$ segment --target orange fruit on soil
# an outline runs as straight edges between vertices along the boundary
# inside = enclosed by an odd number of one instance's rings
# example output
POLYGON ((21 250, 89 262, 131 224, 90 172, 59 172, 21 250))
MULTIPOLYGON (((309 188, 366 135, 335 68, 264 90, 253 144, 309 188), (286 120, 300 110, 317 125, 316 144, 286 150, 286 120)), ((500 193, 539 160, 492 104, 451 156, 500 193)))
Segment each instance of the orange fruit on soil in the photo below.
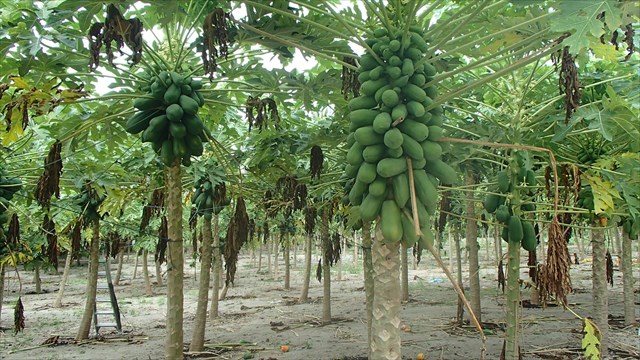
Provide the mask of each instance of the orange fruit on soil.
POLYGON ((280 349, 281 351, 281 352, 285 353, 289 351, 289 346, 287 345, 281 345, 280 349))
POLYGON ((416 360, 425 360, 426 358, 426 356, 422 353, 420 353, 416 355, 416 360))

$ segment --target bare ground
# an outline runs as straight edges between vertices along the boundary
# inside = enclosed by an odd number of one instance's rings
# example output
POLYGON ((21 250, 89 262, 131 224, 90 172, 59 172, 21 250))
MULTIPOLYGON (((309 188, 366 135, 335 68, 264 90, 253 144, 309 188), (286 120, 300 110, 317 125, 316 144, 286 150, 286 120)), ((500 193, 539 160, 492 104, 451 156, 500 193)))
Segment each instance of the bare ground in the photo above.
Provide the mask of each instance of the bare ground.
MULTIPOLYGON (((302 254, 292 270, 292 290, 283 290, 283 269, 281 264, 277 281, 267 271, 265 258, 261 271, 257 272, 255 260, 246 254, 241 256, 235 285, 220 304, 221 318, 207 323, 206 336, 207 350, 199 355, 186 353, 189 358, 234 359, 366 359, 366 322, 361 265, 357 264, 347 255, 342 266, 342 281, 336 280, 338 270, 333 268, 332 303, 333 324, 321 326, 322 285, 313 279, 309 303, 297 304, 301 284, 302 254), (289 352, 281 352, 281 345, 289 346, 289 352)), ((8 271, 1 317, 0 359, 162 359, 163 355, 166 302, 166 287, 154 286, 154 296, 144 296, 144 282, 139 268, 137 279, 132 279, 134 256, 125 259, 122 281, 116 290, 122 314, 124 333, 118 334, 103 328, 100 336, 78 343, 74 339, 83 309, 86 267, 73 267, 66 290, 62 308, 52 308, 62 274, 43 274, 43 294, 34 294, 33 273, 21 271, 26 324, 24 332, 13 335, 13 313, 19 287, 15 271, 8 271)), ((402 318, 407 331, 402 332, 402 349, 404 358, 414 359, 421 352, 429 359, 480 359, 482 343, 477 332, 471 325, 454 326, 457 299, 451 285, 426 254, 423 263, 409 272, 411 301, 403 305, 402 318)), ((583 323, 570 312, 558 307, 521 308, 521 346, 525 359, 579 359, 583 323)), ((504 336, 505 297, 497 287, 496 266, 484 261, 481 272, 483 320, 486 326, 486 359, 499 359, 504 336)), ((614 284, 609 293, 612 359, 638 359, 640 341, 635 329, 622 327, 620 319, 623 313, 622 304, 621 274, 615 271, 614 284)), ((591 299, 590 262, 587 258, 581 265, 572 265, 571 275, 575 293, 569 297, 571 309, 581 316, 589 316, 591 299)), ((195 315, 197 286, 195 269, 187 264, 185 268, 185 352, 188 347, 195 315)), ((527 270, 522 268, 521 279, 527 279, 527 270)), ((529 290, 523 288, 523 299, 527 299, 529 290)), ((155 274, 151 261, 148 272, 155 274)))

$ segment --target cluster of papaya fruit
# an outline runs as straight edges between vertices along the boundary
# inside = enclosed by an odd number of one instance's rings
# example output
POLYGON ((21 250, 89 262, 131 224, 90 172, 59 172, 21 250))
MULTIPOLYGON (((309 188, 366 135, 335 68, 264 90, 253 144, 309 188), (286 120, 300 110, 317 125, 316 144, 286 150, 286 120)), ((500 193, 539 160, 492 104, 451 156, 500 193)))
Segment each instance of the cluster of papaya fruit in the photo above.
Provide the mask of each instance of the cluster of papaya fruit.
MULTIPOLYGON (((509 242, 521 244, 522 248, 528 251, 535 251, 537 245, 537 241, 533 224, 529 221, 523 219, 514 213, 512 204, 507 202, 509 193, 513 191, 514 185, 507 170, 501 170, 496 176, 497 187, 491 190, 497 191, 488 194, 484 202, 484 208, 490 213, 494 214, 497 221, 505 226, 502 232, 502 239, 509 242)), ((519 184, 524 183, 531 188, 536 185, 535 173, 532 169, 528 169, 520 163, 516 172, 515 181, 519 184)), ((535 211, 535 205, 531 202, 522 202, 520 205, 520 211, 535 211)))
POLYGON ((21 183, 20 179, 12 177, 8 177, 6 171, 0 167, 0 240, 4 238, 6 229, 4 229, 5 224, 9 223, 10 217, 8 211, 7 211, 10 205, 10 202, 13 198, 15 193, 21 189, 21 183))
POLYGON ((76 205, 80 206, 82 213, 83 218, 88 222, 92 222, 94 220, 99 219, 99 208, 102 203, 105 200, 105 196, 99 196, 95 190, 89 185, 84 185, 81 192, 76 198, 75 201, 76 205))
POLYGON ((208 220, 212 219, 213 214, 219 214, 225 206, 229 205, 230 199, 225 196, 223 200, 216 199, 215 187, 209 179, 208 177, 201 177, 195 181, 195 191, 191 199, 192 204, 196 207, 196 214, 203 216, 208 220))
POLYGON ((203 151, 203 142, 207 141, 210 134, 197 114, 200 107, 204 106, 204 99, 200 91, 203 83, 199 80, 185 77, 173 71, 161 71, 156 75, 146 75, 149 84, 141 88, 149 93, 145 96, 138 98, 134 101, 133 106, 140 111, 129 118, 124 129, 129 133, 136 134, 142 132, 142 142, 150 142, 155 152, 159 154, 165 166, 172 166, 176 159, 181 160, 183 165, 187 166, 191 164, 190 156, 200 156, 203 151))
POLYGON ((596 148, 594 147, 588 146, 584 148, 581 148, 577 154, 577 159, 579 164, 590 165, 600 158, 601 149, 596 148))
POLYGON ((374 37, 365 41, 369 48, 360 59, 359 66, 360 95, 349 102, 350 133, 347 139, 348 150, 346 160, 345 176, 347 180, 345 188, 350 203, 354 206, 359 206, 361 219, 365 221, 373 221, 379 217, 383 238, 388 242, 404 241, 410 247, 418 240, 411 217, 412 211, 410 196, 410 169, 415 187, 417 212, 423 234, 429 235, 430 215, 436 210, 438 196, 437 191, 438 179, 445 184, 451 184, 457 181, 457 175, 451 167, 440 159, 444 149, 438 141, 442 138, 443 110, 440 105, 433 106, 433 99, 438 95, 435 86, 429 85, 437 71, 424 57, 428 47, 421 29, 412 26, 407 32, 401 29, 376 29, 374 37))
POLYGON ((586 209, 593 212, 595 206, 594 202, 594 198, 591 186, 585 186, 581 188, 578 194, 576 205, 581 208, 586 209))
POLYGON ((628 237, 632 240, 633 240, 637 239, 640 232, 640 222, 637 221, 630 217, 626 217, 628 218, 622 220, 622 228, 625 235, 626 233, 628 237))

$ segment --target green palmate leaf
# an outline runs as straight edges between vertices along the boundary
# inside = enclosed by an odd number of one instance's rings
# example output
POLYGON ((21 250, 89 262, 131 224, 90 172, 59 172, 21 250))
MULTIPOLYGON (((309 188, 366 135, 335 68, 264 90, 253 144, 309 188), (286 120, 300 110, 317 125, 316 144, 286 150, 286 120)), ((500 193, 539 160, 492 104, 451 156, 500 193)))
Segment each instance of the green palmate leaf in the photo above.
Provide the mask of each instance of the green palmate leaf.
POLYGON ((601 214, 610 213, 614 208, 614 199, 622 199, 618 191, 614 188, 613 184, 609 181, 604 180, 598 176, 585 173, 584 175, 588 184, 591 185, 594 199, 594 212, 597 214, 601 214))
POLYGON ((564 40, 564 44, 570 47, 570 53, 577 54, 582 50, 590 47, 592 43, 599 43, 599 39, 605 32, 605 24, 610 33, 622 25, 622 11, 618 8, 619 2, 612 0, 572 0, 559 2, 559 14, 551 21, 551 29, 558 32, 568 32, 572 35, 564 40), (604 12, 604 19, 599 18, 604 12))

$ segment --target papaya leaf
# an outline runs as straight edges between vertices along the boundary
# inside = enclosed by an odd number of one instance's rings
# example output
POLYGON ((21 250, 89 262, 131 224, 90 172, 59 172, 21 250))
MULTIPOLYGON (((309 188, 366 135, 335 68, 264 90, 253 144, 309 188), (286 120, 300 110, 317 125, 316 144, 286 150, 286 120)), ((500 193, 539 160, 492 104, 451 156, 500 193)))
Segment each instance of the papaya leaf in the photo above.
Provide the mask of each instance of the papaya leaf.
POLYGON ((622 199, 618 191, 613 186, 611 182, 603 179, 599 176, 586 173, 584 175, 587 182, 592 188, 594 199, 594 211, 596 214, 609 213, 614 209, 614 198, 618 199, 622 199))
POLYGON ((582 50, 588 48, 594 43, 599 43, 599 39, 605 32, 605 22, 608 29, 613 30, 617 29, 621 25, 622 19, 622 12, 618 7, 618 3, 613 0, 574 0, 570 1, 563 1, 558 4, 559 14, 551 21, 551 29, 561 33, 567 32, 572 34, 562 42, 569 47, 572 54, 577 54, 582 50), (604 11, 604 22, 599 18, 604 11))
POLYGON ((600 339, 599 332, 597 328, 590 319, 584 317, 583 322, 583 326, 584 334, 582 340, 582 348, 584 352, 585 357, 590 360, 600 360, 600 353, 599 349, 600 343, 600 339))

